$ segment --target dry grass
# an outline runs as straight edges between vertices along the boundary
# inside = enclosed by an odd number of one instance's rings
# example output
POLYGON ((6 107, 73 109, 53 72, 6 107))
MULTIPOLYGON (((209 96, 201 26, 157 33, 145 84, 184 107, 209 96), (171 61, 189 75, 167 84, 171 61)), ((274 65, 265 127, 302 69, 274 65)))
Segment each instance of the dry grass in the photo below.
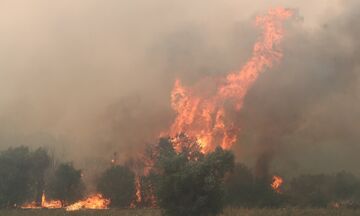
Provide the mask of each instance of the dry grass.
POLYGON ((280 209, 227 209, 225 210, 223 215, 221 216, 347 216, 360 215, 360 210, 346 209, 311 209, 289 208, 282 208, 280 209))
MULTIPOLYGON (((159 210, 149 209, 136 210, 134 209, 113 209, 109 210, 93 211, 87 210, 85 211, 67 212, 63 210, 0 210, 0 216, 159 216, 161 215, 159 210)), ((229 209, 231 208, 225 210, 222 216, 314 216, 347 216, 360 215, 360 210, 344 209, 299 209, 295 208, 273 209, 229 209)))

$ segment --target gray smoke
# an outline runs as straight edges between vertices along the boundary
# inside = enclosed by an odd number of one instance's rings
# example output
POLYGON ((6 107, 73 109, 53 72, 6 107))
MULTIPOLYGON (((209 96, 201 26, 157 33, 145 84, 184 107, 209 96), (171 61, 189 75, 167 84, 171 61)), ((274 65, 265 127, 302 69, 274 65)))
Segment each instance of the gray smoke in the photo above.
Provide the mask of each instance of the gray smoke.
POLYGON ((260 155, 271 155, 273 170, 291 175, 300 172, 320 171, 329 172, 340 169, 355 171, 358 160, 356 152, 360 149, 358 129, 360 125, 359 106, 359 40, 359 28, 356 24, 359 17, 359 4, 355 1, 331 1, 321 0, 314 2, 300 0, 244 1, 229 0, 223 1, 208 0, 171 2, 163 0, 106 1, 90 0, 49 2, 44 0, 30 2, 9 1, 1 3, 0 35, 0 87, 0 149, 18 145, 47 146, 61 160, 74 160, 78 166, 92 170, 102 170, 96 166, 106 166, 116 152, 119 163, 137 155, 146 144, 156 142, 158 135, 169 127, 174 116, 170 106, 169 95, 175 78, 181 78, 186 85, 191 85, 204 77, 222 74, 241 68, 251 54, 252 46, 260 32, 253 26, 254 18, 258 13, 265 13, 269 7, 280 6, 296 8, 302 18, 287 23, 287 31, 283 45, 284 57, 280 64, 262 74, 246 98, 244 110, 234 116, 242 128, 239 142, 233 147, 239 161, 254 165, 260 155))

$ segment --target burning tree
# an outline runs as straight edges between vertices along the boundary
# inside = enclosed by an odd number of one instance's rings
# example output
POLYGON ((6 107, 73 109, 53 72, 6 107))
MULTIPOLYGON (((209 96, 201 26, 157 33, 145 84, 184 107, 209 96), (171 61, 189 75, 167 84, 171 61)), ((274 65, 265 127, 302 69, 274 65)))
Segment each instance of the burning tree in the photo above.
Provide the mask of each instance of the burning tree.
POLYGON ((229 151, 224 150, 220 147, 216 148, 214 152, 206 154, 201 152, 198 144, 194 140, 182 137, 182 142, 188 145, 182 145, 182 151, 179 152, 174 149, 174 142, 166 139, 161 139, 158 149, 158 157, 151 174, 155 179, 154 183, 159 207, 164 208, 164 215, 194 215, 198 216, 205 215, 215 215, 221 212, 224 204, 223 199, 223 178, 226 173, 234 167, 234 155, 229 151))

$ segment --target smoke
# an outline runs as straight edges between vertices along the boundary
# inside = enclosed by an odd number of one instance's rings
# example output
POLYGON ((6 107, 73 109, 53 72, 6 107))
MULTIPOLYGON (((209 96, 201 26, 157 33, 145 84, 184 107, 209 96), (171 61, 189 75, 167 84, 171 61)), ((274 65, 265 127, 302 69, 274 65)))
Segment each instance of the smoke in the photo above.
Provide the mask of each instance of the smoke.
POLYGON ((354 170, 358 160, 355 154, 359 148, 357 130, 360 126, 358 76, 359 30, 356 24, 359 14, 355 9, 358 4, 354 1, 329 1, 324 0, 313 2, 276 0, 264 2, 260 1, 210 0, 169 2, 164 0, 105 1, 89 0, 52 2, 38 0, 30 2, 10 1, 1 3, 0 35, 0 87, 0 148, 19 145, 46 146, 62 160, 73 160, 81 167, 106 164, 117 151, 120 163, 139 153, 146 144, 156 142, 159 134, 170 126, 174 116, 170 106, 170 94, 175 78, 180 78, 186 85, 190 85, 205 77, 229 72, 240 68, 251 54, 252 45, 256 40, 259 32, 253 25, 255 15, 265 12, 269 7, 280 6, 296 8, 302 18, 288 23, 283 49, 285 58, 278 65, 262 74, 247 96, 243 111, 234 115, 242 129, 234 149, 240 161, 247 163, 256 163, 260 155, 271 155, 273 168, 285 173, 347 169, 354 170))
POLYGON ((337 170, 351 170, 356 172, 356 152, 359 148, 359 136, 355 130, 359 125, 358 103, 359 93, 358 85, 359 79, 359 44, 357 39, 360 32, 355 23, 360 14, 350 8, 356 8, 359 3, 347 2, 343 5, 347 8, 341 15, 334 17, 329 16, 327 21, 317 29, 309 29, 296 22, 289 26, 288 33, 284 46, 284 60, 276 69, 262 75, 248 95, 246 104, 240 118, 242 122, 244 139, 240 140, 244 146, 244 157, 257 157, 256 155, 267 155, 266 152, 275 152, 273 168, 281 173, 293 175, 303 172, 333 172, 337 170))

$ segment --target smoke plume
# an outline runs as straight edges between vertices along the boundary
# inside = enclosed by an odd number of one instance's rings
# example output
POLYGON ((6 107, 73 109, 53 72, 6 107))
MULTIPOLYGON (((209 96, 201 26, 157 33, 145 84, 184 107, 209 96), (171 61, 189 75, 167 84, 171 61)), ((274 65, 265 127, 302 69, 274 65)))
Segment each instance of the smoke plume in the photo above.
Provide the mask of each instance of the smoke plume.
POLYGON ((227 73, 241 68, 251 54, 252 47, 260 32, 254 26, 254 17, 267 11, 269 7, 283 6, 297 9, 298 17, 285 25, 285 37, 281 46, 284 54, 281 62, 261 75, 246 95, 242 111, 231 114, 241 129, 233 148, 239 161, 256 166, 256 161, 267 161, 275 171, 292 175, 305 172, 330 172, 342 169, 357 171, 359 143, 360 109, 359 69, 360 31, 357 21, 360 17, 358 1, 332 1, 320 0, 315 2, 275 0, 269 1, 218 1, 210 0, 169 2, 164 0, 105 1, 88 0, 52 2, 38 0, 30 2, 9 1, 1 3, 0 35, 0 72, 0 149, 18 145, 47 146, 60 160, 73 160, 82 168, 106 165, 116 152, 118 162, 122 162, 140 153, 146 144, 156 142, 160 133, 168 129, 175 116, 170 106, 170 92, 177 77, 190 86, 201 79, 227 73), (261 155, 266 155, 266 159, 261 159, 261 155))

